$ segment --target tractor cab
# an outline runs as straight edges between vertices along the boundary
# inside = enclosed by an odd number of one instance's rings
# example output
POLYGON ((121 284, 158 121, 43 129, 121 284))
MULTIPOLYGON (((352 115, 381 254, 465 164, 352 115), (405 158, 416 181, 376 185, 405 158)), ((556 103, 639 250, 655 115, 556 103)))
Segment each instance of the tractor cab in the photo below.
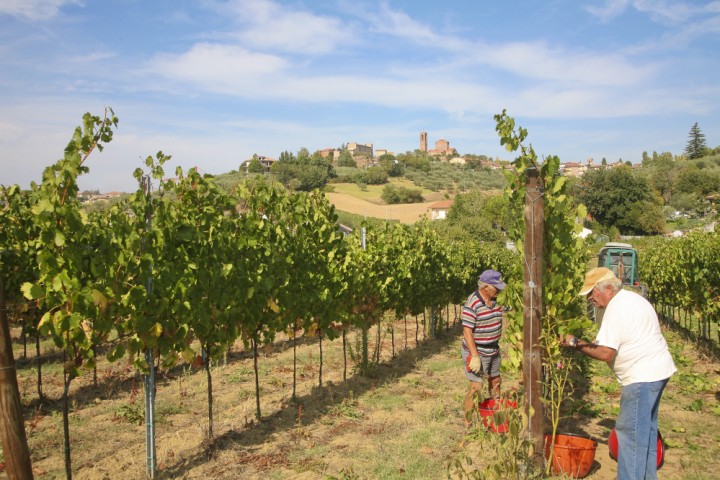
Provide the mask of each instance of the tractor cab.
MULTIPOLYGON (((646 288, 641 282, 639 277, 638 258, 638 251, 628 243, 613 242, 609 242, 602 247, 598 255, 598 267, 605 267, 613 271, 617 277, 622 283, 624 288, 635 291, 645 297, 646 295, 646 288)), ((596 323, 601 324, 604 310, 600 308, 595 308, 588 304, 589 316, 594 319, 596 323)))
POLYGON ((598 267, 606 267, 613 271, 617 277, 621 280, 623 285, 632 287, 641 288, 641 284, 639 279, 638 260, 638 251, 628 243, 610 242, 605 244, 598 254, 598 267))

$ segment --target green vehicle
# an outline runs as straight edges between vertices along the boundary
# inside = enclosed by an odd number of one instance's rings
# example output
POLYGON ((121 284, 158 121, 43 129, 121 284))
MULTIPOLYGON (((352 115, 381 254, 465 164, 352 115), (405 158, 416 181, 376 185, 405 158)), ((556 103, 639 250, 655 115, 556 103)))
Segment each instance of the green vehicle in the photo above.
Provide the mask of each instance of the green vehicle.
POLYGON ((623 285, 644 292, 644 287, 640 281, 638 263, 638 251, 628 243, 610 242, 604 245, 600 251, 598 257, 598 267, 606 267, 613 271, 618 278, 622 281, 623 285))
MULTIPOLYGON (((598 255, 598 267, 606 267, 613 271, 617 277, 621 280, 624 288, 632 290, 646 297, 646 286, 640 281, 638 264, 639 256, 637 250, 631 244, 618 242, 609 242, 602 247, 598 255)), ((601 323, 604 309, 595 309, 591 315, 599 325, 601 323)))

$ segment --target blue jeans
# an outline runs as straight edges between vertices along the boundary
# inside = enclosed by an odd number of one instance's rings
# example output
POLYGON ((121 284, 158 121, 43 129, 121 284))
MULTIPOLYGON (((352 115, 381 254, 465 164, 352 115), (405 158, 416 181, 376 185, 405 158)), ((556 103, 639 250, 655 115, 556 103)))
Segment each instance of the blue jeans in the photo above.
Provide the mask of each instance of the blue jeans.
POLYGON ((635 383, 622 387, 621 393, 620 410, 615 426, 618 443, 618 480, 657 480, 658 409, 662 393, 669 379, 659 381, 643 383, 635 383))

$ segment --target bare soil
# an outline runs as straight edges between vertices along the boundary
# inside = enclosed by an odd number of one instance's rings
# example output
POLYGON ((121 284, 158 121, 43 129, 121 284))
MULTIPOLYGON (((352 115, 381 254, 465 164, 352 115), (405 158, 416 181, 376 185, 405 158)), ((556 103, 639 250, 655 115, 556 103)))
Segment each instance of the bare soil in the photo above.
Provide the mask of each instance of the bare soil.
MULTIPOLYGON (((256 419, 255 383, 252 357, 239 342, 224 359, 212 366, 214 422, 214 439, 208 440, 207 377, 201 366, 184 365, 163 373, 158 380, 156 402, 157 479, 331 479, 430 479, 447 478, 447 464, 474 450, 462 421, 462 401, 466 387, 459 351, 460 333, 458 325, 440 331, 438 340, 423 339, 423 326, 417 326, 413 317, 393 323, 394 343, 386 324, 381 330, 380 363, 361 376, 352 367, 359 347, 356 334, 348 335, 346 357, 341 339, 322 341, 322 387, 320 383, 320 343, 318 337, 300 338, 297 347, 297 390, 293 401, 293 343, 281 338, 263 352, 259 361, 262 418, 256 419), (343 379, 344 357, 347 361, 347 376, 343 379)), ((146 465, 143 380, 124 362, 99 364, 96 384, 90 371, 72 382, 72 407, 70 418, 73 470, 75 479, 145 479, 146 465)), ((712 479, 720 470, 720 368, 715 358, 700 354, 694 346, 673 333, 668 333, 680 371, 671 381, 661 403, 660 426, 668 446, 660 479, 712 479)), ((44 401, 38 400, 36 363, 28 346, 26 359, 22 358, 23 348, 15 328, 15 355, 18 360, 19 381, 36 479, 64 478, 61 403, 62 376, 59 361, 52 360, 53 348, 45 345, 41 354, 52 362, 43 366, 44 401)), ((619 393, 607 367, 601 366, 589 381, 586 392, 577 393, 578 411, 563 420, 561 431, 585 434, 599 442, 589 480, 615 479, 616 464, 608 455, 607 440, 618 407, 619 393)), ((519 389, 518 375, 504 374, 504 391, 519 389)), ((475 456, 476 465, 491 460, 494 454, 488 450, 475 456)), ((376 329, 370 331, 370 350, 376 349, 376 329)), ((451 324, 454 316, 451 307, 448 312, 451 324)))

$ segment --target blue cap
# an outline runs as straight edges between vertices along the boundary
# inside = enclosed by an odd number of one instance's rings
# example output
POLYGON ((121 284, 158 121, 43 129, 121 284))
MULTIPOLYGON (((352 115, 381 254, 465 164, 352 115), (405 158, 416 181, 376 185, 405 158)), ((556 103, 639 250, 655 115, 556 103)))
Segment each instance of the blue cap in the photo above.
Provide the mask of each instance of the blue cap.
POLYGON ((479 277, 479 281, 487 284, 492 285, 499 290, 505 290, 506 284, 502 280, 501 275, 498 271, 490 269, 484 271, 479 277))

